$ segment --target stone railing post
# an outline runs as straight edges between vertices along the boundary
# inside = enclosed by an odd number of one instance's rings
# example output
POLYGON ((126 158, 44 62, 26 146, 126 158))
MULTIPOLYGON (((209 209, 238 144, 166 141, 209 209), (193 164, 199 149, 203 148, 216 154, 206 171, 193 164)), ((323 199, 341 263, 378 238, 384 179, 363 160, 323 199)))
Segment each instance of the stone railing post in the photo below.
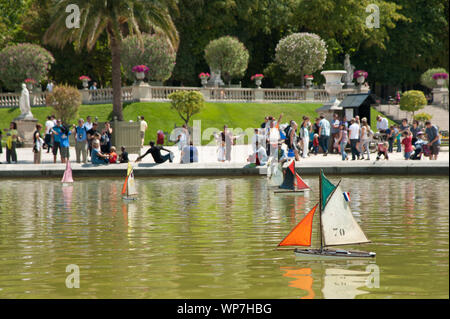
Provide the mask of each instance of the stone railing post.
POLYGON ((255 97, 255 101, 257 102, 261 102, 264 101, 264 90, 260 88, 255 88, 257 89, 253 89, 255 97))
POLYGON ((88 104, 91 100, 91 96, 89 90, 86 90, 82 89, 84 90, 79 90, 81 94, 82 100, 82 104, 88 104))
POLYGON ((141 82, 141 83, 133 85, 132 90, 132 99, 133 101, 142 102, 148 102, 152 100, 152 95, 151 86, 145 82, 141 82))
POLYGON ((200 92, 203 96, 205 101, 208 102, 211 100, 211 90, 208 89, 204 87, 203 86, 200 90, 200 92))

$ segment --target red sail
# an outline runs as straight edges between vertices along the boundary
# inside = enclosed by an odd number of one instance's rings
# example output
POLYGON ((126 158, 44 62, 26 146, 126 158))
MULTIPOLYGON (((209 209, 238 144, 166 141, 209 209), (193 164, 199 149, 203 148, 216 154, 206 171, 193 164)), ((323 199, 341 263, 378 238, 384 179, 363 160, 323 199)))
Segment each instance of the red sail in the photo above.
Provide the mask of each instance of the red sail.
POLYGON ((289 168, 292 173, 296 178, 296 182, 294 182, 294 183, 298 190, 299 189, 308 189, 310 188, 301 178, 295 171, 295 161, 291 161, 293 162, 289 165, 289 168))
POLYGON ((278 246, 311 246, 312 225, 313 219, 314 214, 318 205, 318 203, 300 222, 286 237, 278 246))

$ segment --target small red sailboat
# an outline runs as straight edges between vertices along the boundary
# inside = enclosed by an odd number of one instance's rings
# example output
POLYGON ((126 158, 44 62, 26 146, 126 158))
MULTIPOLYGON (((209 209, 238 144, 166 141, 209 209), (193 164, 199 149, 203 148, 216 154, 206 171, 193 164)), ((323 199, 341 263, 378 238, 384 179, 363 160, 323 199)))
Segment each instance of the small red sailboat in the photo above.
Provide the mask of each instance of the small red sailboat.
POLYGON ((283 183, 279 187, 279 189, 275 190, 275 194, 282 194, 280 193, 289 194, 301 193, 310 190, 310 188, 295 171, 295 162, 293 159, 288 166, 284 175, 283 183))
POLYGON ((67 186, 74 182, 73 179, 72 175, 72 171, 70 163, 70 162, 67 158, 66 167, 66 168, 63 176, 61 181, 63 184, 63 186, 67 186))

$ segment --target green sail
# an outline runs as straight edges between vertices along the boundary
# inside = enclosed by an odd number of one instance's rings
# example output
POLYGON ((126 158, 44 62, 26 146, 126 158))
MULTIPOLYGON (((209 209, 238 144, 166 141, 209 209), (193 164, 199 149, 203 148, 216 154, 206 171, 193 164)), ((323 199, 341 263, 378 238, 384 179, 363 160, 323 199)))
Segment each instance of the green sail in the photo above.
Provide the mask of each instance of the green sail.
POLYGON ((323 173, 323 171, 321 171, 322 192, 321 196, 322 202, 322 209, 325 207, 327 200, 329 196, 334 190, 337 187, 329 181, 325 176, 323 173))

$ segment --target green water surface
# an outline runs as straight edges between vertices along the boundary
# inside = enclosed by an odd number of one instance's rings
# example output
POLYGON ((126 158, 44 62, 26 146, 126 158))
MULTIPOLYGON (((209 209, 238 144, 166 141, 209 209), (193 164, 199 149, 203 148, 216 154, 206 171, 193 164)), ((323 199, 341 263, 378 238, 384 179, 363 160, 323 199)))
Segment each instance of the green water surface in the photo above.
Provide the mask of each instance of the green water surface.
MULTIPOLYGON (((125 203, 121 197, 122 179, 77 179, 73 186, 63 187, 59 180, 2 180, 0 184, 0 298, 335 298, 449 298, 449 177, 403 177, 399 176, 343 177, 341 185, 351 196, 350 204, 355 218, 372 243, 349 248, 376 252, 377 256, 374 261, 298 261, 291 250, 273 249, 318 201, 318 177, 306 176, 305 180, 313 190, 303 195, 274 195, 264 177, 220 178, 137 178, 138 200, 125 203), (71 273, 65 271, 68 264, 79 267, 80 288, 66 288, 66 279, 71 273)), ((318 245, 318 220, 314 218, 313 247, 318 245)), ((337 177, 329 176, 330 180, 337 183, 337 177)))

